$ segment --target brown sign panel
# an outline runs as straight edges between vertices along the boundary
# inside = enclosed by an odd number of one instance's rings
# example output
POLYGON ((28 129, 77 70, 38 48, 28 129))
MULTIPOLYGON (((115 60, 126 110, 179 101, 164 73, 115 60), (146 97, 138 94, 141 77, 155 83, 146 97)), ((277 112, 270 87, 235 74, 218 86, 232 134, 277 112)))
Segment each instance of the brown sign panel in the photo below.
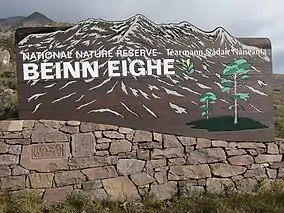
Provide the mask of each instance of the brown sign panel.
POLYGON ((90 19, 79 23, 68 29, 50 28, 34 28, 18 29, 16 33, 17 46, 18 82, 20 109, 20 118, 25 119, 44 119, 77 120, 105 124, 110 124, 139 129, 195 137, 241 141, 269 141, 274 139, 274 125, 271 80, 272 75, 271 46, 269 39, 263 38, 235 38, 224 29, 220 27, 210 32, 203 31, 186 22, 182 22, 178 24, 156 24, 141 15, 137 15, 127 20, 114 22, 90 19))

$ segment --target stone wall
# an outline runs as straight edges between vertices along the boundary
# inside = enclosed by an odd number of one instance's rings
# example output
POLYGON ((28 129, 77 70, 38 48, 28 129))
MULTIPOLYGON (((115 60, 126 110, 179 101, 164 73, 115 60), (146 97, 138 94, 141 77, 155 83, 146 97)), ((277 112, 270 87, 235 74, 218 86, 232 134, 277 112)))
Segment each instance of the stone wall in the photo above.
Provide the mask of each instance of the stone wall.
POLYGON ((43 121, 12 121, 0 122, 0 185, 3 190, 7 188, 20 193, 23 189, 34 189, 41 193, 44 199, 48 201, 55 201, 64 200, 66 196, 76 191, 84 191, 94 198, 100 199, 107 198, 115 199, 134 198, 140 198, 144 193, 149 192, 160 199, 167 199, 174 195, 183 193, 189 190, 206 191, 221 191, 225 186, 242 191, 252 191, 262 179, 275 179, 284 177, 284 163, 282 159, 284 151, 284 142, 280 140, 268 143, 213 141, 206 139, 175 136, 107 125, 102 125, 73 121, 43 121))

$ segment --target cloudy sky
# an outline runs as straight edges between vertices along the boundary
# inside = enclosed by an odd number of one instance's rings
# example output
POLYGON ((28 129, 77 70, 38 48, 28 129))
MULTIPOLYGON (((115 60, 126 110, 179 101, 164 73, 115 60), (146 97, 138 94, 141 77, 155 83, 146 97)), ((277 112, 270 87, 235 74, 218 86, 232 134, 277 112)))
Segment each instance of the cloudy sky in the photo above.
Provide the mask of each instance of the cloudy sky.
POLYGON ((44 1, 40 0, 30 0, 26 1, 20 0, 0 0, 0 18, 21 15, 27 15, 35 11, 41 12, 55 21, 74 22, 90 18, 101 18, 109 20, 117 20, 124 19, 139 13, 144 15, 157 23, 176 22, 187 21, 196 26, 205 30, 212 30, 218 26, 222 26, 227 29, 230 33, 237 37, 267 37, 271 39, 273 52, 273 67, 275 73, 284 73, 284 56, 284 27, 283 23, 284 17, 283 8, 284 4, 283 0, 219 0, 215 1, 209 0, 117 0, 51 0, 44 1))

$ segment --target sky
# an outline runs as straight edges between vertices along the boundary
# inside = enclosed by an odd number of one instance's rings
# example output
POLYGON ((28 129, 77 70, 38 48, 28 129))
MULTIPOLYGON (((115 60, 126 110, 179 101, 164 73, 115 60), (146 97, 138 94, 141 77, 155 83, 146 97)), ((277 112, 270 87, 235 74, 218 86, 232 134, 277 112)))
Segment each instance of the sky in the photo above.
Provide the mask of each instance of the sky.
POLYGON ((270 39, 272 43, 273 59, 273 73, 284 73, 284 56, 284 26, 282 22, 284 15, 283 11, 284 1, 278 0, 219 0, 215 1, 209 0, 134 0, 52 0, 45 1, 39 0, 30 0, 26 1, 20 0, 0 0, 0 18, 23 15, 26 16, 35 11, 42 13, 55 21, 72 22, 78 22, 90 18, 100 18, 108 20, 120 20, 128 18, 136 14, 142 14, 157 23, 177 23, 183 21, 187 21, 196 26, 204 30, 209 31, 219 26, 223 27, 231 34, 236 37, 265 37, 270 39))

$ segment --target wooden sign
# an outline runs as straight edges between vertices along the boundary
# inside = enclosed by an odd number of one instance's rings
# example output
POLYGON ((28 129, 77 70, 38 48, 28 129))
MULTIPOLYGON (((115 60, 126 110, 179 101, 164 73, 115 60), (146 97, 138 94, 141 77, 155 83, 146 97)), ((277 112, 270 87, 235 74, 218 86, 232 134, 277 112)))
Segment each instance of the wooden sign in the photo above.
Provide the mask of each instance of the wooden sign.
POLYGON ((210 32, 205 32, 186 22, 182 22, 178 24, 156 24, 141 15, 137 15, 129 19, 115 22, 91 19, 83 21, 69 28, 24 28, 16 30, 18 86, 19 101, 20 105, 19 113, 21 119, 42 119, 75 120, 105 124, 110 124, 132 128, 186 136, 235 141, 269 141, 274 140, 274 127, 271 79, 272 75, 271 46, 269 39, 265 38, 235 38, 224 29, 219 27, 210 32))

